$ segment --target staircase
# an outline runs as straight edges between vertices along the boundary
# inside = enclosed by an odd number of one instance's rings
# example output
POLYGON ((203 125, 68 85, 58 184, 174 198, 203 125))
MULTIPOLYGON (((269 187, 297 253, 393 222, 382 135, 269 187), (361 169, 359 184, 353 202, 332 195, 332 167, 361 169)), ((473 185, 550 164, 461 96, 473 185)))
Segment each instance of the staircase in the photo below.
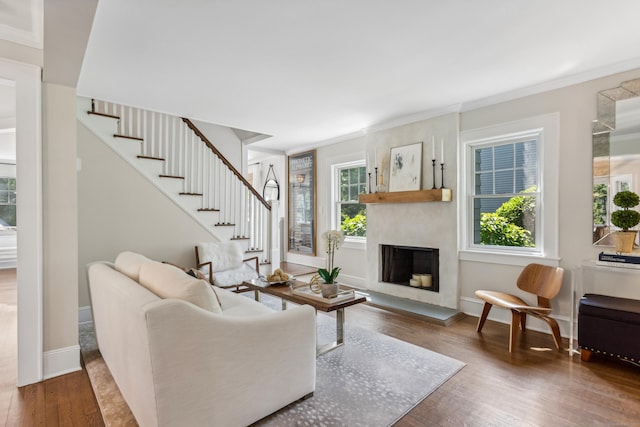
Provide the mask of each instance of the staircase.
POLYGON ((185 212, 204 227, 216 241, 236 240, 243 244, 246 252, 258 257, 261 264, 270 264, 272 251, 271 218, 271 206, 214 146, 190 120, 169 115, 87 98, 77 97, 77 118, 82 123, 119 155, 136 169, 185 212))

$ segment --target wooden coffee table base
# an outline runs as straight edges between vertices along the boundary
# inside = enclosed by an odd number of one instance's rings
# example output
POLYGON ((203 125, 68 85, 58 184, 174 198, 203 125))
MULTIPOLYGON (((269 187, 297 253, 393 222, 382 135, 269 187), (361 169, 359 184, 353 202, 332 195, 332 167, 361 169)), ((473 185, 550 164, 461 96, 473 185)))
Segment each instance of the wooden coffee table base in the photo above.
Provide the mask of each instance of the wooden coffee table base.
MULTIPOLYGON (((299 304, 309 304, 317 310, 327 312, 336 311, 336 341, 317 347, 316 355, 321 355, 344 345, 344 324, 345 316, 344 309, 349 306, 361 303, 366 301, 366 297, 356 295, 353 299, 345 300, 334 304, 330 304, 301 296, 292 292, 288 285, 279 285, 263 286, 259 281, 248 281, 243 283, 243 285, 254 291, 255 301, 260 301, 260 292, 262 292, 281 298, 283 311, 287 308, 287 301, 293 302, 299 304)), ((304 283, 295 281, 298 285, 304 283)))

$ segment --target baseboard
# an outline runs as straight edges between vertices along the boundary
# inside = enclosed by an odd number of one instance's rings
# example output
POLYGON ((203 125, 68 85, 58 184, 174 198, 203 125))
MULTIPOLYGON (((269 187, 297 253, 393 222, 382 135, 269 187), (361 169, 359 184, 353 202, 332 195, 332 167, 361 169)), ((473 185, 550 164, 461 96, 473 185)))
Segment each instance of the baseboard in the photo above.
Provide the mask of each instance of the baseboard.
POLYGON ((78 319, 79 323, 80 324, 92 322, 92 316, 91 307, 89 306, 79 307, 78 319))
POLYGON ((361 277, 348 275, 344 274, 340 274, 338 278, 338 282, 343 283, 346 285, 352 286, 356 288, 362 289, 366 289, 365 283, 366 285, 365 279, 361 277))
MULTIPOLYGON (((482 311, 484 301, 475 298, 465 297, 460 297, 460 310, 469 316, 479 317, 482 311)), ((507 324, 511 324, 511 316, 509 310, 498 308, 493 308, 489 314, 488 319, 497 322, 507 324)), ((538 331, 544 333, 550 333, 549 326, 544 322, 531 316, 527 316, 527 329, 538 331)), ((558 321, 562 337, 569 338, 571 326, 570 318, 566 316, 554 315, 552 313, 551 317, 558 321)))
POLYGON ((81 370, 80 359, 80 346, 78 345, 68 347, 49 351, 44 353, 44 375, 43 379, 47 379, 81 370))

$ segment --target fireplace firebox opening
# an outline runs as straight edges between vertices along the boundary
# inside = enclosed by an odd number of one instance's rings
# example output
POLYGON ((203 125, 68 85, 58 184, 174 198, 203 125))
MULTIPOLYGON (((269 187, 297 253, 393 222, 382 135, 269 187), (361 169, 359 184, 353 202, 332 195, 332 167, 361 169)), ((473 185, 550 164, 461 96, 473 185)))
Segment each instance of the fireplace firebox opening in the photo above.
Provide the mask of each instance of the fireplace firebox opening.
POLYGON ((439 292, 439 249, 435 248, 430 248, 390 245, 382 244, 380 247, 380 277, 382 282, 405 286, 409 286, 435 292, 439 292))

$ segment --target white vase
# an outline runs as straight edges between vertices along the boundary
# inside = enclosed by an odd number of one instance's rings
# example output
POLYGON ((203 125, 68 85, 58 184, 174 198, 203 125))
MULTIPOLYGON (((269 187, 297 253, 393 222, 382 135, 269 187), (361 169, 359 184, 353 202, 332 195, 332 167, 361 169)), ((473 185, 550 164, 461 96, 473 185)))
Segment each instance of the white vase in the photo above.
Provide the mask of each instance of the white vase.
POLYGON ((332 298, 337 296, 339 289, 339 283, 335 282, 331 284, 325 283, 321 283, 320 285, 321 291, 321 293, 324 298, 332 298))

